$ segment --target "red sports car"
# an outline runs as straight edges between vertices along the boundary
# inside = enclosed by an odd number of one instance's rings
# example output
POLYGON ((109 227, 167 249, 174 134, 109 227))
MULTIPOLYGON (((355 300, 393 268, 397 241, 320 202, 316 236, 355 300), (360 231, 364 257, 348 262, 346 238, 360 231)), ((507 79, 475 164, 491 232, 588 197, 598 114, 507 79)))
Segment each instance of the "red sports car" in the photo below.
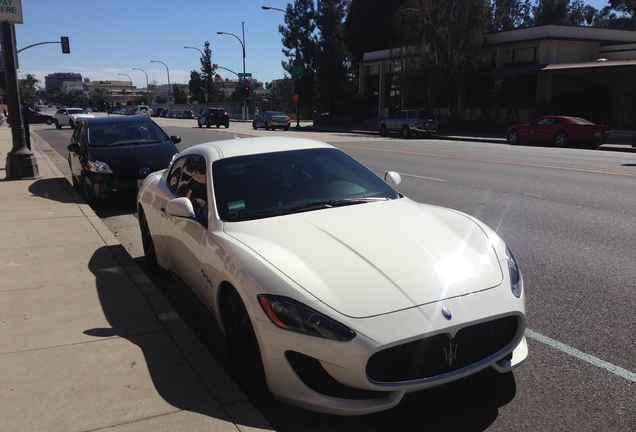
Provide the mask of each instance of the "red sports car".
POLYGON ((531 143, 552 144, 558 147, 566 147, 572 145, 582 145, 594 149, 607 142, 609 137, 609 128, 605 125, 597 125, 583 118, 568 116, 545 116, 537 119, 530 123, 514 125, 508 128, 506 136, 509 143, 513 145, 524 143, 531 143))

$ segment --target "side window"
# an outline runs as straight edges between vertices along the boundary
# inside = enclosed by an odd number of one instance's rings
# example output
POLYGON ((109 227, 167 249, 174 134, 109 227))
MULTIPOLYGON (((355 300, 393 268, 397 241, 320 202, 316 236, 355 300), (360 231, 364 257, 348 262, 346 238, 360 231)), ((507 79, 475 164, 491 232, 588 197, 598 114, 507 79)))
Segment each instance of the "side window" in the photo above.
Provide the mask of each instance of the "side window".
POLYGON ((171 169, 167 177, 167 185, 170 190, 177 196, 177 190, 179 183, 182 171, 187 158, 184 157, 177 160, 172 164, 171 169))
POLYGON ((408 119, 415 119, 416 117, 416 111, 408 111, 407 113, 408 119))
POLYGON ((396 118, 399 119, 405 119, 406 117, 406 111, 398 111, 396 114, 396 118))
POLYGON ((171 172, 168 178, 170 188, 177 196, 188 198, 192 203, 196 217, 202 224, 207 225, 208 195, 207 197, 206 161, 204 157, 200 155, 191 155, 179 160, 173 165, 174 169, 171 172))

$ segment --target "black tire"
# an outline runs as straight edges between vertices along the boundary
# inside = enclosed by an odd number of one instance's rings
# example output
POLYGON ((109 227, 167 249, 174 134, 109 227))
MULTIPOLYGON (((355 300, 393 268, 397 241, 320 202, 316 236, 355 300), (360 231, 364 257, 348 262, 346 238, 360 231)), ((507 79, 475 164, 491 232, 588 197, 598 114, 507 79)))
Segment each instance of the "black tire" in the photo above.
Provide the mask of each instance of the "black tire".
POLYGON ((519 138, 519 134, 517 130, 513 129, 514 130, 509 131, 507 135, 507 142, 512 145, 516 145, 520 142, 519 138))
POLYGON ((229 123, 226 123, 225 126, 226 129, 229 128, 229 123))
POLYGON ((388 134, 388 130, 386 126, 387 125, 382 124, 381 126, 380 124, 380 128, 379 132, 382 137, 386 137, 388 134))
POLYGON ((70 129, 75 129, 75 125, 76 127, 74 120, 70 119, 69 122, 69 126, 72 128, 70 129))
POLYGON ((563 147, 568 147, 569 143, 569 138, 568 134, 564 131, 560 131, 555 134, 554 139, 554 143, 556 147, 565 148, 563 147))
POLYGON ((260 351, 253 327, 240 295, 232 288, 225 296, 223 303, 222 315, 226 341, 231 362, 235 375, 236 380, 247 394, 263 394, 266 390, 266 381, 260 351))
POLYGON ((98 201, 93 190, 90 188, 84 176, 82 174, 81 182, 81 186, 86 203, 91 207, 95 209, 97 206, 98 201))
POLYGON ((138 211, 139 217, 139 224, 141 235, 143 249, 149 271, 152 273, 158 273, 162 270, 159 266, 154 245, 151 234, 144 211, 140 206, 138 211))
POLYGON ((404 125, 401 130, 400 133, 401 137, 406 139, 410 138, 411 134, 411 131, 408 125, 404 125))
POLYGON ((55 120, 55 125, 58 130, 62 128, 62 126, 56 118, 55 120))

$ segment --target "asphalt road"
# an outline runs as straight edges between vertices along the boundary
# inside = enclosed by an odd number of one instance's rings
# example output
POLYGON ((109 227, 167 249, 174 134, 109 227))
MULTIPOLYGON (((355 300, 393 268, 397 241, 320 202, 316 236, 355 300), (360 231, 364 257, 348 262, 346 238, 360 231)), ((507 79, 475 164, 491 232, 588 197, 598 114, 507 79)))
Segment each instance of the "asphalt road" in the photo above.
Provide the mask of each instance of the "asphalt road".
MULTIPOLYGON (((458 209, 485 221, 504 238, 521 264, 527 296, 530 356, 524 365, 512 373, 503 375, 488 371, 452 385, 409 395, 397 408, 381 413, 358 417, 339 417, 307 412, 268 399, 252 401, 278 431, 394 431, 398 430, 503 431, 517 430, 636 431, 636 269, 634 257, 636 246, 636 154, 632 152, 513 146, 477 142, 387 138, 341 134, 276 131, 286 134, 317 138, 342 148, 378 173, 391 169, 402 173, 401 192, 416 200, 458 209)), ((265 130, 252 131, 247 123, 232 123, 229 130, 197 129, 193 120, 158 120, 167 132, 183 137, 181 147, 226 137, 274 134, 265 130)), ((136 220, 129 205, 108 207, 98 213, 143 268, 144 264, 136 220)), ((205 319, 194 314, 190 324, 223 365, 224 353, 217 334, 205 319)), ((32 130, 64 155, 71 131, 37 125, 32 130)), ((188 309, 188 300, 168 281, 156 281, 163 293, 180 308, 188 309)), ((61 171, 68 172, 63 156, 57 155, 61 171)))

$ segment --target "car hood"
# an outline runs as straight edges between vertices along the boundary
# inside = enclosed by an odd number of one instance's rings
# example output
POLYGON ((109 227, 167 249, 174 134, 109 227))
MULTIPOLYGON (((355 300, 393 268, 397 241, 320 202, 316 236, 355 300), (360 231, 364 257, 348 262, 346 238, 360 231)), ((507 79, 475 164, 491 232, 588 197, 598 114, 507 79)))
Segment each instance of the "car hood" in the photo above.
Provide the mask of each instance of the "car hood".
POLYGON ((91 147, 89 159, 104 162, 111 168, 114 176, 130 176, 134 178, 144 178, 148 173, 160 170, 165 169, 178 150, 172 141, 167 142, 105 147, 91 147), (144 170, 145 174, 139 171, 144 168, 148 168, 144 170))
POLYGON ((317 299, 344 315, 357 318, 375 316, 481 291, 498 286, 503 280, 502 270, 491 240, 474 220, 463 214, 449 209, 421 204, 404 198, 397 200, 355 205, 244 222, 226 224, 225 231, 251 249, 317 299))

